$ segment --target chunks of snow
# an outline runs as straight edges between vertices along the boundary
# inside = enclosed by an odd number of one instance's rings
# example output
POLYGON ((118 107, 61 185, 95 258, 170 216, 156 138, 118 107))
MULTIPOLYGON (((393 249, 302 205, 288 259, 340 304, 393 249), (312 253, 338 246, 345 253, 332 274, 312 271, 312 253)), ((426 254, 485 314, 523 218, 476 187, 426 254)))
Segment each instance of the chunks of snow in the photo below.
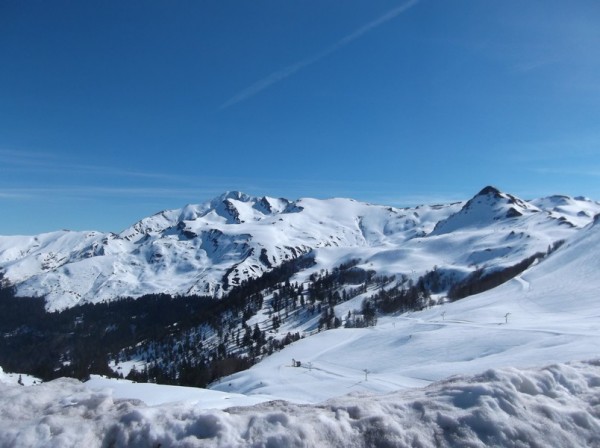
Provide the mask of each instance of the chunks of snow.
POLYGON ((31 387, 0 385, 0 445, 15 447, 98 447, 102 446, 129 447, 167 446, 171 447, 320 446, 374 447, 457 446, 483 447, 492 446, 600 446, 600 361, 552 365, 541 369, 493 369, 472 377, 454 377, 423 388, 377 396, 351 395, 316 405, 300 405, 279 401, 222 410, 207 410, 190 401, 151 407, 136 400, 114 399, 109 392, 94 392, 76 380, 62 379, 31 387))

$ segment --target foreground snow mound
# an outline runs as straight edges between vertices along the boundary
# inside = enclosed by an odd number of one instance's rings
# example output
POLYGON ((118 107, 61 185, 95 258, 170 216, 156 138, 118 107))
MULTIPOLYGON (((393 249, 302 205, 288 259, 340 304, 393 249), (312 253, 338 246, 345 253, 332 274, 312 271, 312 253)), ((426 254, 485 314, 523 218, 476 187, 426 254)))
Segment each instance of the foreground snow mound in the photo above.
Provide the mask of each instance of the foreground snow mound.
POLYGON ((600 361, 553 365, 539 370, 500 369, 487 371, 475 377, 454 377, 427 387, 380 396, 353 395, 329 401, 319 406, 295 405, 284 402, 272 402, 246 408, 231 408, 224 411, 200 409, 190 402, 149 407, 136 400, 115 400, 107 393, 92 392, 76 380, 62 379, 31 387, 0 386, 0 445, 15 447, 128 446, 232 447, 257 446, 297 447, 327 446, 350 447, 392 446, 397 447, 432 446, 463 446, 476 447, 499 446, 523 447, 536 446, 600 446, 600 361))

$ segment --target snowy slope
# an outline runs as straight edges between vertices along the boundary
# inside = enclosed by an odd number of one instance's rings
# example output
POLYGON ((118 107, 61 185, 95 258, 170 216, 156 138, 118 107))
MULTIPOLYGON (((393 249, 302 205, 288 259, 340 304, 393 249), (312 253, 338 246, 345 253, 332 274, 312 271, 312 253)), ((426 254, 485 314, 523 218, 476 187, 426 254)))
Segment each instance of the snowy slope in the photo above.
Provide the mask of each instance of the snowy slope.
POLYGON ((30 386, 34 384, 40 384, 41 380, 37 378, 30 375, 15 373, 4 372, 1 366, 0 369, 0 383, 13 385, 26 386, 30 386))
POLYGON ((537 199, 530 201, 531 204, 553 215, 568 221, 578 226, 582 227, 589 223, 589 219, 600 213, 600 203, 584 197, 579 196, 574 198, 562 195, 555 195, 544 198, 537 199))
MULTIPOLYGON (((462 243, 484 237, 488 243, 502 241, 513 232, 532 242, 529 250, 546 243, 547 235, 568 236, 566 244, 521 275, 492 290, 459 301, 408 314, 381 317, 375 328, 329 330, 293 343, 248 370, 220 380, 209 392, 153 385, 139 385, 95 377, 88 385, 65 379, 30 387, 0 384, 0 445, 5 446, 211 446, 474 446, 600 446, 600 417, 596 406, 600 400, 600 363, 576 361, 596 358, 600 340, 600 278, 600 218, 588 220, 584 229, 566 225, 538 205, 523 206, 523 215, 495 221, 496 211, 503 214, 510 198, 494 198, 494 191, 476 195, 468 211, 485 204, 474 227, 463 217, 466 205, 462 203, 443 219, 455 226, 448 234, 441 227, 423 237, 409 238, 405 244, 451 246, 451 235, 462 243), (247 408, 223 409, 229 399, 234 405, 258 403, 270 398, 284 399, 247 408), (292 358, 302 362, 301 367, 291 367, 292 358), (497 229, 484 235, 485 226, 497 229)), ((318 257, 340 260, 350 248, 318 248, 318 257)), ((358 299, 336 306, 339 315, 359 304, 358 299)), ((357 248, 374 262, 378 253, 368 255, 373 248, 366 244, 357 248)), ((395 245, 386 240, 377 247, 384 253, 395 245)), ((461 258, 460 251, 445 250, 455 261, 461 258)))
MULTIPOLYGON (((598 219, 549 257, 520 276, 490 291, 412 314, 382 317, 375 328, 330 330, 299 341, 274 354, 248 370, 224 379, 213 387, 218 390, 249 394, 257 393, 277 396, 300 403, 314 403, 351 392, 388 392, 401 388, 424 385, 454 374, 473 374, 491 367, 516 366, 522 367, 596 357, 600 341, 600 280, 597 275, 600 268, 600 224, 598 219), (291 368, 291 359, 302 361, 302 368, 291 368), (370 371, 366 381, 364 369, 370 371)), ((336 311, 340 316, 346 312, 348 304, 341 304, 336 311)))
POLYGON ((303 406, 280 402, 267 403, 253 407, 222 410, 205 410, 195 401, 148 407, 138 401, 115 399, 109 391, 95 392, 74 380, 61 379, 33 387, 0 386, 0 445, 14 448, 35 447, 211 447, 394 447, 467 446, 475 448, 493 446, 531 447, 535 446, 592 447, 600 445, 600 418, 597 408, 600 397, 600 363, 596 361, 554 365, 535 370, 489 369, 475 377, 457 377, 425 388, 379 396, 357 395, 335 399, 317 406, 303 406))
POLYGON ((504 225, 507 219, 514 219, 540 212, 538 208, 530 204, 511 195, 503 193, 493 187, 486 187, 464 205, 461 210, 448 218, 438 223, 431 235, 440 235, 472 228, 481 228, 490 226, 498 222, 504 225))
POLYGON ((93 374, 85 384, 88 389, 102 393, 106 393, 117 399, 135 399, 140 400, 149 405, 154 406, 161 405, 166 403, 185 402, 204 409, 223 409, 235 406, 248 406, 275 399, 276 397, 255 395, 251 396, 210 390, 206 389, 148 383, 136 383, 128 380, 108 378, 93 374))
POLYGON ((125 296, 138 297, 147 293, 196 294, 220 295, 245 279, 258 277, 275 266, 309 252, 316 253, 317 269, 330 269, 350 259, 359 259, 362 268, 393 275, 402 274, 417 276, 436 266, 464 275, 478 267, 494 268, 514 264, 537 252, 543 252, 555 241, 568 238, 591 220, 594 212, 600 210, 598 203, 581 199, 570 199, 562 206, 553 198, 527 202, 488 187, 466 203, 462 203, 401 209, 358 202, 351 199, 320 200, 307 198, 294 201, 267 197, 257 198, 238 192, 228 192, 202 205, 189 205, 181 209, 168 210, 143 219, 119 234, 92 232, 56 232, 34 236, 0 237, 0 271, 6 280, 17 285, 19 295, 45 296, 50 310, 67 308, 80 303, 105 301, 125 296))

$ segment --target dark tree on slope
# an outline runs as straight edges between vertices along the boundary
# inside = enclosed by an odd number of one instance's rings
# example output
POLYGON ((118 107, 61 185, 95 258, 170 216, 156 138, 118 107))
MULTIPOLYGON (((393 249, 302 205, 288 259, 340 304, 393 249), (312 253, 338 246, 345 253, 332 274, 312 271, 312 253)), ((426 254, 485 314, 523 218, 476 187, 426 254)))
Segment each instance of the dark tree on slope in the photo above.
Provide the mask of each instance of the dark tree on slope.
POLYGON ((375 326, 377 322, 377 314, 375 305, 370 299, 365 299, 362 304, 362 312, 363 316, 366 326, 375 326))
POLYGON ((533 264, 536 260, 544 257, 543 253, 538 253, 512 266, 487 273, 484 269, 479 269, 475 271, 462 281, 454 285, 449 289, 448 296, 451 300, 456 300, 486 291, 500 285, 520 274, 533 264))

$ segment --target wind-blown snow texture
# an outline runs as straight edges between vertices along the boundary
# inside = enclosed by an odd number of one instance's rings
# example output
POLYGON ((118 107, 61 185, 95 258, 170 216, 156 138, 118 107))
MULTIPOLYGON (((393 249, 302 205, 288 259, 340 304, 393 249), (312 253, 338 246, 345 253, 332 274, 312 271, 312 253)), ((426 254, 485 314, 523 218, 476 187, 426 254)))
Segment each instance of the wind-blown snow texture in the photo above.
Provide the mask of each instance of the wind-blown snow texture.
POLYGON ((203 205, 189 205, 181 209, 164 211, 142 220, 120 233, 78 232, 61 231, 33 236, 0 237, 0 271, 7 281, 17 285, 19 295, 46 296, 48 310, 64 309, 80 303, 104 301, 126 296, 135 297, 150 293, 219 295, 245 279, 258 277, 276 265, 311 251, 316 252, 317 269, 330 269, 349 259, 359 259, 363 268, 393 275, 400 273, 417 276, 438 266, 463 276, 480 266, 492 269, 517 263, 528 256, 544 251, 555 241, 568 238, 585 226, 600 209, 600 204, 588 199, 557 196, 527 202, 489 187, 466 203, 400 209, 363 203, 348 199, 319 200, 306 198, 295 201, 267 197, 257 198, 237 192, 227 193, 203 205))
POLYGON ((0 445, 10 447, 244 447, 248 446, 267 447, 428 447, 432 446, 475 447, 503 446, 522 447, 580 447, 600 445, 600 361, 553 365, 540 369, 490 369, 474 377, 455 377, 424 388, 378 396, 349 396, 332 400, 317 406, 270 402, 250 408, 233 408, 222 411, 201 409, 187 402, 150 408, 137 401, 113 399, 109 392, 92 392, 76 380, 61 379, 28 388, 0 385, 0 445))

